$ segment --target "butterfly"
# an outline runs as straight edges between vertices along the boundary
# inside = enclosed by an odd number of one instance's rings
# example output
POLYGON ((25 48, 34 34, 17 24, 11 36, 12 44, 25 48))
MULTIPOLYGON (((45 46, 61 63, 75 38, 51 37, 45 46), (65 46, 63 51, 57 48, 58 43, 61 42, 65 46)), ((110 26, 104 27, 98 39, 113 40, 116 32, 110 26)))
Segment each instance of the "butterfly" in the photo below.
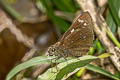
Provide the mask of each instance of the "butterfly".
POLYGON ((75 19, 70 27, 64 34, 60 40, 53 45, 48 48, 48 55, 51 56, 57 56, 57 58, 59 58, 64 57, 62 58, 71 57, 79 57, 86 54, 93 45, 94 36, 93 27, 92 20, 90 15, 89 12, 84 12, 76 18, 75 19))

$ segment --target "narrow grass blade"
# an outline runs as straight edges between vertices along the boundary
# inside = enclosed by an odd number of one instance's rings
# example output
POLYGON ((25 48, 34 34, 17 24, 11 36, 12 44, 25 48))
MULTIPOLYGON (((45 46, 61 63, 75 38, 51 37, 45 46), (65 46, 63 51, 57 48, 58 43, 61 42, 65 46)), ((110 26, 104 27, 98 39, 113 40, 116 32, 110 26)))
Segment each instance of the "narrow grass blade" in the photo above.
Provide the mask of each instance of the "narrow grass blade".
POLYGON ((53 59, 55 57, 46 57, 40 56, 42 57, 36 57, 29 60, 23 63, 22 63, 19 65, 13 68, 8 74, 6 78, 6 80, 9 80, 19 72, 24 69, 28 68, 35 65, 45 63, 50 63, 50 59, 53 59))
POLYGON ((116 80, 120 80, 120 77, 117 76, 108 72, 97 66, 96 66, 89 64, 85 66, 85 68, 92 71, 97 72, 104 75, 116 80))

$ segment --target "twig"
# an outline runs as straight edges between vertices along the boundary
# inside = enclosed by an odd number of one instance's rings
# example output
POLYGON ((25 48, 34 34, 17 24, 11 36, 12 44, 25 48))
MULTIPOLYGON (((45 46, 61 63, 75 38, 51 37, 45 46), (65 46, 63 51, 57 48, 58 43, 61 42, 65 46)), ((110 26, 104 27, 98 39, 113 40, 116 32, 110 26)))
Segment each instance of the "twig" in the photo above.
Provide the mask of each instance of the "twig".
POLYGON ((21 29, 19 29, 15 26, 10 18, 8 18, 4 12, 5 11, 0 10, 0 27, 1 25, 0 29, 1 27, 0 31, 5 30, 3 29, 8 28, 11 32, 12 34, 16 36, 17 40, 17 41, 25 43, 23 44, 30 48, 32 48, 34 45, 35 47, 34 42, 32 38, 29 38, 24 34, 19 30, 21 29))
POLYGON ((28 60, 28 59, 32 57, 37 50, 36 48, 31 48, 33 49, 29 49, 31 50, 27 52, 24 56, 21 61, 24 62, 28 60))
POLYGON ((103 6, 107 4, 107 0, 97 0, 97 2, 100 8, 101 7, 105 7, 103 6))
POLYGON ((39 76, 37 75, 39 75, 45 71, 50 65, 51 64, 42 64, 38 65, 38 68, 33 72, 32 77, 35 78, 39 76))
MULTIPOLYGON (((34 40, 33 39, 28 37, 24 34, 21 32, 22 31, 15 26, 17 25, 14 25, 11 19, 7 17, 7 16, 4 11, 0 9, 0 31, 1 33, 4 29, 8 28, 11 32, 14 36, 15 35, 18 42, 21 42, 25 45, 31 49, 29 52, 28 51, 24 57, 23 56, 22 62, 26 61, 27 60, 33 56, 36 50, 35 47, 34 40)), ((26 71, 22 71, 20 74, 20 75, 25 72, 26 71)))
POLYGON ((96 6, 94 4, 93 0, 77 0, 77 1, 79 5, 83 11, 88 11, 91 15, 92 19, 94 23, 94 30, 97 36, 102 43, 107 49, 108 54, 109 53, 112 53, 114 55, 110 56, 110 58, 115 66, 118 70, 119 72, 120 70, 120 61, 119 63, 120 57, 119 58, 120 55, 119 48, 116 49, 116 48, 112 42, 111 42, 107 36, 106 31, 104 30, 108 30, 112 35, 112 33, 106 23, 104 19, 100 13, 99 12, 100 17, 96 17, 98 16, 96 10, 96 6), (97 22, 98 21, 100 22, 97 22))
MULTIPOLYGON (((49 63, 47 64, 41 64, 37 66, 38 68, 34 70, 33 74, 32 75, 33 78, 35 78, 40 74, 44 72, 50 65, 49 63)), ((46 56, 49 54, 46 50, 45 55, 46 56)))
MULTIPOLYGON (((11 19, 7 17, 7 16, 3 10, 0 10, 0 32, 7 28, 10 30, 13 35, 15 35, 18 42, 21 42, 28 47, 33 50, 35 47, 34 40, 31 38, 27 37, 27 35, 23 34, 20 29, 17 28, 16 25, 14 25, 11 19)), ((33 53, 29 52, 31 53, 27 52, 26 56, 27 55, 29 54, 29 57, 24 56, 26 57, 23 58, 26 60, 21 60, 23 61, 27 60, 33 56, 33 53), (25 59, 25 58, 26 58, 27 59, 25 59)), ((35 50, 34 49, 34 51, 35 51, 35 50)))

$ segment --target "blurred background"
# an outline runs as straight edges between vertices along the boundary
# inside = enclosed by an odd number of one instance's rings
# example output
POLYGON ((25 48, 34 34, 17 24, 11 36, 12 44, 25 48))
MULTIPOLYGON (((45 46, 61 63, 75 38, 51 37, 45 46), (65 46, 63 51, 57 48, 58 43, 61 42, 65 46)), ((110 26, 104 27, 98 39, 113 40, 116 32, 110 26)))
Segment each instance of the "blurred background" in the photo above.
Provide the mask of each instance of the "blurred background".
MULTIPOLYGON (((81 8, 78 3, 79 0, 0 0, 0 80, 4 80, 7 73, 16 65, 27 60, 32 57, 37 56, 46 55, 44 54, 48 47, 56 42, 69 27, 76 16, 77 16, 84 11, 81 8)), ((115 21, 114 14, 111 13, 110 9, 116 9, 116 10, 119 14, 120 0, 115 0, 112 2, 113 6, 109 6, 111 0, 92 0, 97 9, 96 10, 97 12, 102 14, 114 35, 116 36, 119 41, 120 37, 119 39, 120 32, 119 34, 120 29, 115 21)), ((98 80, 113 80, 109 77, 107 77, 98 73, 96 75, 96 72, 87 70, 81 70, 81 72, 79 72, 70 77, 68 80, 81 80, 85 79, 98 80)), ((113 74, 117 73, 117 75, 120 75, 120 73, 119 73, 111 62, 109 58, 104 59, 96 61, 94 64, 101 67, 102 68, 113 74)), ((105 48, 102 44, 97 38, 97 36, 95 36, 94 45, 94 49, 92 53, 90 54, 99 55, 106 52, 105 50, 107 50, 105 48)), ((31 78, 30 74, 31 76, 32 74, 32 80, 37 77, 40 73, 42 73, 43 72, 39 71, 39 66, 37 66, 33 68, 35 69, 28 69, 26 73, 26 78, 31 78)), ((86 0, 82 0, 84 4, 86 0)), ((87 3, 90 5, 92 4, 87 3)))

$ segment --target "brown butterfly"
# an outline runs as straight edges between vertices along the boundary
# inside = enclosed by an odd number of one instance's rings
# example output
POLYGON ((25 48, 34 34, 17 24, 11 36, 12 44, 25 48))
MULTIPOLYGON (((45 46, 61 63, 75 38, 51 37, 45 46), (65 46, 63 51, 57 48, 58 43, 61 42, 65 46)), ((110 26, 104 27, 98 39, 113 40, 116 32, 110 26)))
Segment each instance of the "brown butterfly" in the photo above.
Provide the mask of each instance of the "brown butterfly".
POLYGON ((91 48, 93 44, 94 35, 93 30, 93 26, 91 17, 89 13, 88 12, 84 12, 84 13, 78 16, 73 22, 70 28, 66 31, 61 39, 56 43, 48 48, 48 52, 49 54, 47 55, 52 56, 54 55, 58 57, 56 58, 59 58, 64 57, 62 58, 71 57, 79 57, 86 54, 89 50, 90 46, 91 48))

